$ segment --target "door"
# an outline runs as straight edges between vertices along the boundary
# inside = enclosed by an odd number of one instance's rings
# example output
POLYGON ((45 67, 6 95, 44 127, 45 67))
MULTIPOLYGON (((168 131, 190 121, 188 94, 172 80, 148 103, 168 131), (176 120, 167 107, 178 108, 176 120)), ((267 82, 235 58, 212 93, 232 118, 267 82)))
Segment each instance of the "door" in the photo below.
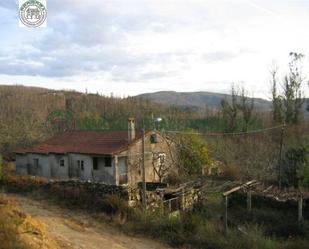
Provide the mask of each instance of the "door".
POLYGON ((127 184, 128 182, 128 170, 126 157, 122 157, 118 159, 119 176, 119 184, 127 184))

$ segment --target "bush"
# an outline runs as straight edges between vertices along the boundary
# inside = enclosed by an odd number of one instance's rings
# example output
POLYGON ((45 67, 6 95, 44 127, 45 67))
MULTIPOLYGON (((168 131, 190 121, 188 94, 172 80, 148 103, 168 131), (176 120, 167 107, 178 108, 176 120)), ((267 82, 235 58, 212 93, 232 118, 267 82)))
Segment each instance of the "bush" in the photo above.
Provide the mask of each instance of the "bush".
POLYGON ((223 168, 222 177, 227 180, 239 180, 240 176, 240 171, 238 167, 234 165, 230 164, 231 165, 227 165, 223 168))
POLYGON ((305 165, 300 169, 297 172, 297 176, 299 177, 300 181, 300 185, 306 188, 309 188, 309 158, 307 158, 306 161, 305 165))
POLYGON ((2 157, 0 154, 0 180, 4 179, 3 178, 4 172, 4 166, 2 157))
POLYGON ((280 249, 303 249, 308 248, 308 241, 306 240, 298 239, 294 239, 292 240, 288 240, 282 243, 282 247, 281 245, 280 249))
POLYGON ((307 166, 308 168, 308 163, 309 151, 307 146, 303 145, 299 146, 295 146, 288 148, 288 149, 285 153, 285 154, 283 162, 283 171, 284 181, 287 185, 296 187, 298 184, 299 177, 303 178, 301 180, 303 184, 307 185, 309 181, 309 177, 307 166))
POLYGON ((122 212, 127 213, 130 211, 127 202, 126 202, 118 196, 116 195, 110 195, 106 197, 105 197, 102 204, 103 204, 102 207, 103 211, 109 214, 115 214, 118 212, 122 212))
POLYGON ((185 173, 192 174, 200 174, 205 165, 209 165, 210 161, 209 153, 207 144, 205 139, 200 136, 196 134, 191 129, 185 134, 179 136, 179 140, 177 146, 177 151, 180 164, 185 173))
MULTIPOLYGON (((250 248, 255 249, 270 249, 277 248, 277 243, 269 238, 264 236, 260 228, 255 226, 245 226, 244 229, 247 233, 247 235, 242 234, 235 228, 230 228, 228 234, 224 236, 220 221, 209 217, 205 214, 201 213, 199 209, 192 212, 182 213, 178 218, 170 217, 168 215, 160 213, 140 213, 139 219, 127 224, 125 228, 131 231, 147 235, 161 240, 172 246, 179 248, 217 249, 246 249, 250 248)), ((208 212, 207 211, 207 207, 203 208, 208 212)))
POLYGON ((176 186, 184 182, 184 181, 183 177, 179 174, 175 172, 170 172, 164 180, 164 182, 165 182, 172 186, 176 186))

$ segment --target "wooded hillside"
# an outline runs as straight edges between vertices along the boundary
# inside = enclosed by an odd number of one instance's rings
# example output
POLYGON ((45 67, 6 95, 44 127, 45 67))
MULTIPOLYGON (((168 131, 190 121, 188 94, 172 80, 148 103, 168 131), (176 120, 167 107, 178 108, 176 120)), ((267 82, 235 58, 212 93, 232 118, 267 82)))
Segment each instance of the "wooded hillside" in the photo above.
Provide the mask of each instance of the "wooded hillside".
POLYGON ((193 119, 199 119, 200 114, 190 110, 177 107, 168 107, 158 104, 154 104, 147 100, 131 97, 122 99, 120 98, 103 96, 98 94, 86 94, 73 91, 56 91, 42 88, 17 86, 0 86, 0 153, 6 155, 11 153, 14 148, 21 146, 25 146, 44 139, 57 132, 72 129, 85 129, 89 130, 110 129, 127 129, 127 118, 131 116, 136 118, 138 129, 144 124, 146 128, 152 128, 154 124, 152 117, 164 117, 164 121, 161 125, 169 129, 181 129, 185 127, 185 123, 193 119))

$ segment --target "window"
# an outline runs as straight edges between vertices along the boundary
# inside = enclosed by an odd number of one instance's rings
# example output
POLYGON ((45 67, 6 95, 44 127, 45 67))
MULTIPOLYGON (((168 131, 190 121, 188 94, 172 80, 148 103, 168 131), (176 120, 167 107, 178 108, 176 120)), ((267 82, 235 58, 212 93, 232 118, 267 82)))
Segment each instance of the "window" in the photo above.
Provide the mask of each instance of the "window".
POLYGON ((93 170, 98 170, 98 158, 97 157, 93 157, 93 170))
POLYGON ((166 154, 165 153, 161 153, 158 155, 159 163, 159 164, 163 165, 165 162, 166 158, 166 154))
POLYGON ((39 165, 39 160, 40 159, 37 158, 33 159, 33 161, 34 167, 38 167, 39 165))
POLYGON ((153 144, 158 143, 158 139, 157 134, 153 133, 155 134, 151 134, 150 138, 151 144, 153 144))
POLYGON ((65 166, 65 162, 64 159, 61 159, 60 162, 60 166, 63 167, 65 166))
POLYGON ((77 160, 77 164, 78 168, 82 171, 84 171, 84 161, 82 160, 77 160))
POLYGON ((112 158, 110 157, 106 157, 104 158, 105 162, 105 167, 111 167, 112 165, 112 158))

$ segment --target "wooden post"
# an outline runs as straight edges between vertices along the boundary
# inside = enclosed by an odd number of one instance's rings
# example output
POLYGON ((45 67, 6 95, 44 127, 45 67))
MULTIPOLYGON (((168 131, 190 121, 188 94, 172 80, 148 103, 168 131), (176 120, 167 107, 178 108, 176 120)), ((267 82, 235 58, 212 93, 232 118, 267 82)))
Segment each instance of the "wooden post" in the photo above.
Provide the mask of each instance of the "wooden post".
POLYGON ((172 204, 170 199, 168 203, 169 203, 169 213, 171 213, 172 208, 172 204))
POLYGON ((182 194, 181 198, 182 196, 181 203, 181 209, 182 211, 185 210, 186 203, 184 187, 182 190, 182 194))
POLYGON ((303 224, 303 200, 302 195, 300 195, 298 201, 298 226, 301 228, 303 224))
POLYGON ((251 212, 252 206, 252 195, 251 190, 248 190, 247 195, 247 211, 250 212, 251 212))
POLYGON ((114 165, 115 181, 115 185, 119 185, 119 175, 120 171, 119 173, 118 162, 118 156, 114 156, 114 165))
POLYGON ((285 125, 284 125, 281 130, 280 147, 279 155, 279 159, 278 161, 279 165, 277 166, 279 166, 278 179, 279 190, 281 190, 282 184, 282 156, 283 139, 284 135, 285 125))
POLYGON ((224 218, 225 228, 225 233, 227 233, 228 229, 228 197, 226 194, 225 199, 225 214, 224 218))
POLYGON ((142 134, 142 202, 144 210, 146 210, 147 205, 146 194, 146 181, 145 164, 145 130, 143 127, 142 134))

